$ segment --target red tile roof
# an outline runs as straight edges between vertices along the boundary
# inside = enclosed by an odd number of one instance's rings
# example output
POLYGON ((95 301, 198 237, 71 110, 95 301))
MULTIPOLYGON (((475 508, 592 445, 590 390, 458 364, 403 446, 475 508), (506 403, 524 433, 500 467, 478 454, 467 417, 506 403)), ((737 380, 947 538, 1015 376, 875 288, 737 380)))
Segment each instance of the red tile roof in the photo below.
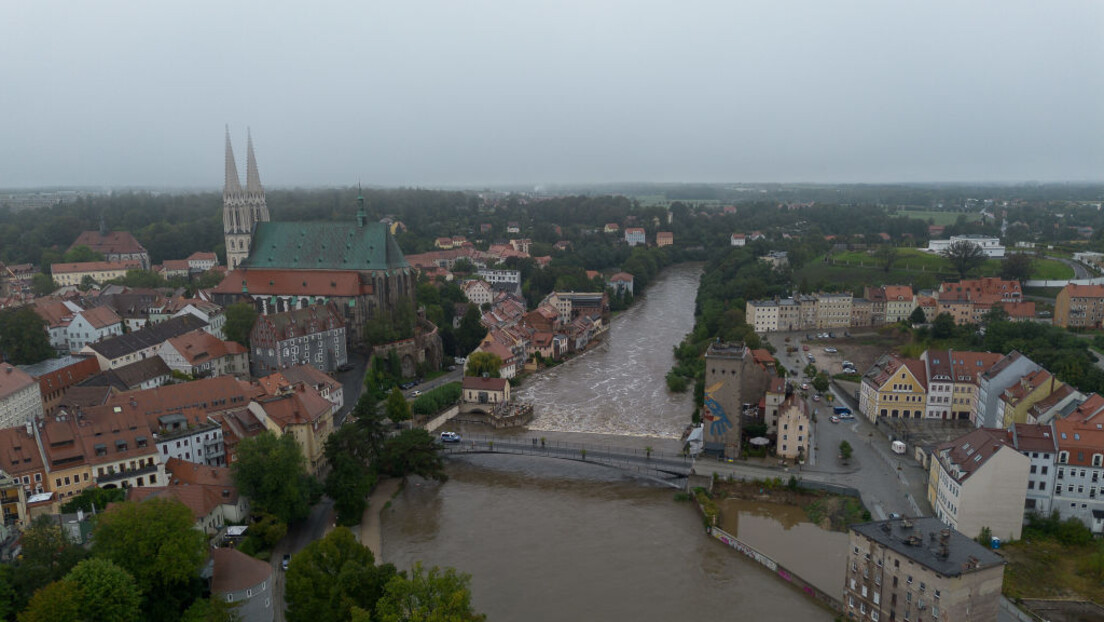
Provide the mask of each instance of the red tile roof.
POLYGON ((610 282, 625 282, 632 283, 634 279, 633 275, 625 272, 618 272, 611 276, 609 279, 610 282))
POLYGON ((0 364, 0 398, 6 397, 23 389, 29 385, 33 385, 38 386, 36 380, 28 374, 20 369, 8 363, 4 362, 0 364))
POLYGON ((247 349, 236 342, 221 340, 203 330, 197 330, 168 340, 168 344, 184 357, 190 365, 195 365, 229 356, 247 354, 247 349))
POLYGON ((251 269, 249 270, 231 270, 217 287, 212 290, 215 294, 241 294, 244 286, 250 295, 276 295, 331 296, 353 297, 372 293, 371 283, 362 283, 359 274, 354 271, 267 270, 263 269, 251 269))
POLYGON ((1104 285, 1081 285, 1072 283, 1066 285, 1064 289, 1067 294, 1072 298, 1104 298, 1104 285))
POLYGON ((504 392, 509 380, 502 378, 488 378, 465 376, 463 380, 462 388, 466 390, 478 390, 504 392))
POLYGON ((145 253, 146 249, 137 241, 131 233, 124 231, 113 231, 103 235, 98 231, 83 231, 69 249, 83 245, 98 253, 105 254, 124 254, 145 253))
POLYGON ((100 306, 85 310, 79 314, 94 328, 99 329, 108 327, 122 322, 122 319, 110 307, 104 306, 100 306))
POLYGON ((1001 447, 1010 447, 1014 449, 1010 431, 993 428, 979 428, 957 439, 939 445, 935 453, 949 473, 960 483, 982 467, 1001 447), (957 467, 957 476, 955 469, 949 468, 953 465, 957 467))
POLYGON ((239 592, 246 589, 255 587, 271 579, 273 570, 271 565, 241 552, 235 548, 213 548, 211 555, 213 566, 211 589, 213 593, 221 594, 239 592))
POLYGON ((62 273, 77 273, 107 271, 141 269, 141 264, 136 261, 128 261, 116 262, 98 261, 96 262, 58 263, 51 265, 51 272, 55 274, 62 273))

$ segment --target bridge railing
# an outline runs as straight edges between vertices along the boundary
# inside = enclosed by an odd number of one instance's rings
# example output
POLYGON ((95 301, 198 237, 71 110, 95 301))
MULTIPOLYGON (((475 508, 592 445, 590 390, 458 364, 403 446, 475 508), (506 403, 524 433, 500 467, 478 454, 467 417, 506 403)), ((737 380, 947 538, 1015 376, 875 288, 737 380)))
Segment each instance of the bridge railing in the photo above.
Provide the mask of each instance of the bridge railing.
POLYGON ((686 453, 663 452, 654 450, 649 452, 642 447, 636 447, 570 442, 551 439, 542 439, 538 436, 527 436, 507 437, 501 436, 465 434, 461 443, 443 443, 444 449, 451 452, 470 452, 473 448, 479 451, 485 451, 495 446, 505 452, 535 454, 571 451, 579 453, 586 450, 588 457, 611 456, 670 462, 681 462, 690 467, 692 460, 686 453))

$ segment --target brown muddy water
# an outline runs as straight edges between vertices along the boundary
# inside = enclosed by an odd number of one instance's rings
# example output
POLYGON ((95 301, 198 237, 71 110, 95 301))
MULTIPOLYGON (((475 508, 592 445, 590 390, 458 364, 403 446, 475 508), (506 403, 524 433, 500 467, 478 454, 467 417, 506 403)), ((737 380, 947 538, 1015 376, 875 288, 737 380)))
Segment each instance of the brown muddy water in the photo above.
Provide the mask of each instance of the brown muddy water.
POLYGON ((474 606, 494 621, 627 620, 665 622, 690 619, 749 620, 831 620, 830 613, 762 567, 703 533, 702 521, 691 503, 674 501, 672 488, 647 485, 597 465, 501 454, 473 456, 450 460, 448 483, 410 483, 383 514, 383 559, 404 569, 420 560, 426 565, 450 566, 471 574, 474 606))
POLYGON ((776 562, 828 594, 837 594, 842 591, 844 584, 848 536, 844 533, 825 530, 810 522, 800 507, 775 503, 729 499, 718 502, 721 512, 721 528, 749 546, 769 556, 776 562))

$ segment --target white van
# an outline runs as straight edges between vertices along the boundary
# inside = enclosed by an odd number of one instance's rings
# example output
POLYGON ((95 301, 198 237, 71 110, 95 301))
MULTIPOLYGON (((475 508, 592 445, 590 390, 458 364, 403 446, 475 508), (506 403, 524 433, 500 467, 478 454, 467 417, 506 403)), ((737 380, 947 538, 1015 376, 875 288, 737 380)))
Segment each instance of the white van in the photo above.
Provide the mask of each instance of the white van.
POLYGON ((906 444, 900 440, 892 441, 892 451, 897 454, 904 454, 906 450, 906 444))

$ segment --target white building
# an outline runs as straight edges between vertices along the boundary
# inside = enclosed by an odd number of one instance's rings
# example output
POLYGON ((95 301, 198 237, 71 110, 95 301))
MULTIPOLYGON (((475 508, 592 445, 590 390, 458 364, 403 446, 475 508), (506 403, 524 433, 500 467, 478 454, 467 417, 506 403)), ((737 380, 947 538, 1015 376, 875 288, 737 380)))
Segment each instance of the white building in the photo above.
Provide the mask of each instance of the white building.
POLYGON ((1000 242, 999 238, 980 235, 972 234, 968 235, 951 236, 949 240, 930 240, 927 251, 934 253, 944 253, 954 242, 965 241, 970 242, 980 247, 989 258, 1003 258, 1005 255, 1005 248, 1000 242))
POLYGON ((43 416, 43 404, 39 384, 35 379, 20 369, 6 362, 0 364, 0 428, 13 428, 22 426, 38 417, 43 416))
POLYGON ((1001 429, 979 428, 961 437, 938 446, 932 457, 929 476, 928 497, 937 517, 946 524, 970 537, 977 537, 984 528, 989 528, 993 536, 1005 540, 1020 539, 1031 459, 1021 453, 1014 447, 1010 433, 1001 429))
POLYGON ((741 247, 746 246, 747 240, 746 235, 741 233, 732 233, 730 240, 730 246, 741 247))
POLYGON ((188 462, 210 466, 223 466, 227 464, 221 426, 209 421, 191 424, 183 414, 168 413, 157 417, 160 428, 154 435, 158 453, 163 464, 172 457, 188 462))
POLYGON ((1024 510, 1025 514, 1036 513, 1041 516, 1049 516, 1051 511, 1057 473, 1054 463, 1057 457, 1057 448, 1053 431, 1050 425, 1015 424, 1011 431, 1016 449, 1030 459, 1029 475, 1024 510))
POLYGON ((85 345, 123 334, 123 320, 107 305, 81 311, 75 314, 66 327, 66 338, 68 350, 72 352, 80 351, 85 345))
POLYGON ((629 246, 634 246, 646 244, 646 236, 644 228, 633 227, 625 228, 625 239, 629 246))
POLYGON ((486 281, 480 280, 469 280, 461 284, 461 288, 470 303, 480 306, 486 304, 491 304, 494 298, 494 293, 490 285, 486 281))

